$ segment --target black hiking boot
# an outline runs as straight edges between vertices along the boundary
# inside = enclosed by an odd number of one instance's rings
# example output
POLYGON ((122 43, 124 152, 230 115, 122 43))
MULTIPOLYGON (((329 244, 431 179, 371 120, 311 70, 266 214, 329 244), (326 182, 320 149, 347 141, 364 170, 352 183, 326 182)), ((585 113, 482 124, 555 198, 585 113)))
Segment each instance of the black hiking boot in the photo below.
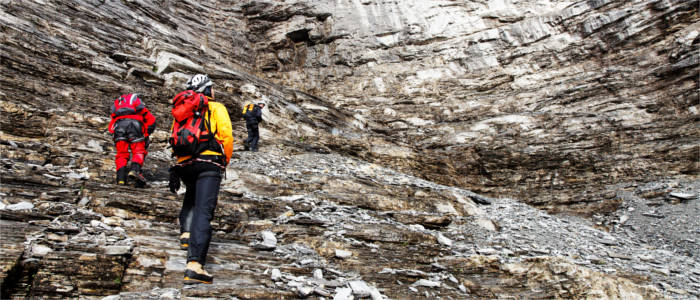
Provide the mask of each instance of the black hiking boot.
POLYGON ((129 171, 127 167, 121 167, 123 168, 118 169, 116 173, 116 183, 119 185, 126 185, 127 181, 127 175, 128 171, 129 171))
POLYGON ((213 276, 209 275, 206 271, 203 270, 201 264, 194 262, 187 262, 187 268, 184 275, 184 284, 197 284, 201 283, 208 284, 213 284, 213 276))
POLYGON ((132 163, 131 166, 130 170, 128 174, 129 180, 135 183, 137 187, 143 187, 146 185, 147 181, 145 177, 143 175, 141 171, 141 166, 138 164, 132 163))

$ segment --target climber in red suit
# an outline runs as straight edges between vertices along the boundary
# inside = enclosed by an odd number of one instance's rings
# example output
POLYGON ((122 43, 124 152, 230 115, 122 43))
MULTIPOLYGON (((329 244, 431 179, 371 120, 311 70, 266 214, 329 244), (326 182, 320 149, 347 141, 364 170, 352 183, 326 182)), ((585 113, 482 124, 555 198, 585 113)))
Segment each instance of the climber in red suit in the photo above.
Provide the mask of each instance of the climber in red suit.
POLYGON ((156 119, 145 106, 137 94, 126 94, 115 99, 111 109, 111 121, 109 125, 109 130, 113 135, 117 152, 115 158, 115 162, 117 170, 116 178, 117 184, 127 184, 127 176, 141 186, 146 185, 146 180, 142 172, 142 168, 147 152, 149 141, 149 135, 153 133, 156 119), (131 164, 128 169, 127 166, 130 156, 129 150, 131 150, 131 164))

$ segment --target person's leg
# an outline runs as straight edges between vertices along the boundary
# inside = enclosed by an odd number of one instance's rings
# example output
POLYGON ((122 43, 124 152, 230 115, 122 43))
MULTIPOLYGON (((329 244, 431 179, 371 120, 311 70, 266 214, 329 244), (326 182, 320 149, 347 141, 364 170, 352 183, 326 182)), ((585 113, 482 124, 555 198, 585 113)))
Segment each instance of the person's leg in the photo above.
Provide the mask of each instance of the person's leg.
POLYGON ((117 152, 115 156, 115 162, 117 171, 116 180, 118 184, 125 184, 128 170, 126 166, 128 162, 130 154, 129 153, 129 143, 125 141, 121 140, 116 142, 116 148, 117 152))
POLYGON ((215 169, 207 168, 208 170, 201 172, 196 184, 196 192, 194 209, 194 213, 191 226, 190 247, 188 253, 188 261, 197 261, 202 265, 206 265, 206 256, 208 252, 212 229, 210 223, 213 218, 213 214, 217 203, 219 189, 221 181, 221 173, 216 166, 212 165, 215 169))
POLYGON ((129 175, 130 178, 139 182, 142 184, 146 184, 146 180, 142 172, 142 168, 144 160, 146 154, 145 145, 145 141, 140 141, 138 142, 132 142, 130 145, 132 154, 132 158, 129 175))
POLYGON ((180 249, 187 250, 189 246, 189 242, 192 218, 193 216, 193 208, 195 204, 196 188, 196 182, 197 174, 192 174, 196 171, 192 168, 192 165, 180 166, 173 167, 173 171, 177 173, 178 179, 182 181, 186 189, 179 217, 180 231, 180 249))
POLYGON ((250 149, 250 141, 253 135, 251 125, 252 124, 246 123, 246 127, 248 136, 247 137, 244 141, 244 150, 246 150, 246 151, 250 149))
POLYGON ((134 142, 130 143, 130 146, 132 154, 132 164, 136 163, 140 166, 142 166, 145 159, 145 157, 147 153, 145 149, 145 144, 144 140, 139 142, 134 142))
POLYGON ((185 250, 189 248, 189 243, 191 227, 194 212, 193 208, 195 203, 195 199, 196 189, 194 184, 192 183, 185 182, 186 190, 181 210, 179 217, 180 229, 180 245, 181 249, 185 250))
POLYGON ((259 133, 259 129, 257 124, 253 125, 252 124, 250 132, 252 133, 251 139, 249 142, 249 146, 251 151, 257 151, 258 149, 259 133))
POLYGON ((194 212, 192 220, 185 277, 185 284, 198 283, 213 283, 213 277, 202 268, 206 263, 206 259, 211 239, 212 228, 210 222, 212 220, 218 197, 218 193, 221 181, 221 172, 216 165, 208 163, 200 163, 200 170, 196 184, 194 212))

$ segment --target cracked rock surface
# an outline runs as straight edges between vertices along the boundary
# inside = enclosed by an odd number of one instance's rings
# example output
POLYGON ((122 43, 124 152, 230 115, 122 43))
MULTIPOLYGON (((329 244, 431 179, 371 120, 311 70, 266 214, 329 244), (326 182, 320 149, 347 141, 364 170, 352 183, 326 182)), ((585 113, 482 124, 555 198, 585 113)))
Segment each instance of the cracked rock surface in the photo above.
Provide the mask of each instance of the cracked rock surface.
POLYGON ((0 285, 1 299, 482 299, 487 298, 698 299, 700 287, 700 182, 698 178, 698 53, 700 30, 699 1, 375 1, 267 1, 9 1, 0 1, 0 285), (214 285, 182 285, 186 253, 179 249, 177 219, 184 190, 172 195, 167 189, 168 167, 173 163, 167 143, 170 118, 168 102, 194 72, 208 73, 215 82, 216 98, 228 108, 237 144, 219 195, 208 265, 214 285), (137 91, 158 120, 144 168, 147 188, 114 185, 114 145, 107 129, 110 102, 119 94, 137 91), (239 114, 244 103, 257 99, 266 101, 259 153, 241 151, 246 128, 239 114))

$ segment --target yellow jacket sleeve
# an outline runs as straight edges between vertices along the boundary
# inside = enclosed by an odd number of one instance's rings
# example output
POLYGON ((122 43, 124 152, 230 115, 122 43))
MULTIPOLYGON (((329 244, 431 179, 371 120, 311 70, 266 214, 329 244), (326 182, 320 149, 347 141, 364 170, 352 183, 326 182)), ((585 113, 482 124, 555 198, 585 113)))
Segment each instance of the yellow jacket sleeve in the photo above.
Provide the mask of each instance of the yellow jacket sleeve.
POLYGON ((211 130, 216 133, 215 138, 222 144, 226 163, 227 165, 230 160, 232 155, 234 139, 232 133, 232 126, 228 112, 225 106, 220 103, 211 101, 209 104, 209 109, 211 113, 210 119, 211 125, 211 130))

